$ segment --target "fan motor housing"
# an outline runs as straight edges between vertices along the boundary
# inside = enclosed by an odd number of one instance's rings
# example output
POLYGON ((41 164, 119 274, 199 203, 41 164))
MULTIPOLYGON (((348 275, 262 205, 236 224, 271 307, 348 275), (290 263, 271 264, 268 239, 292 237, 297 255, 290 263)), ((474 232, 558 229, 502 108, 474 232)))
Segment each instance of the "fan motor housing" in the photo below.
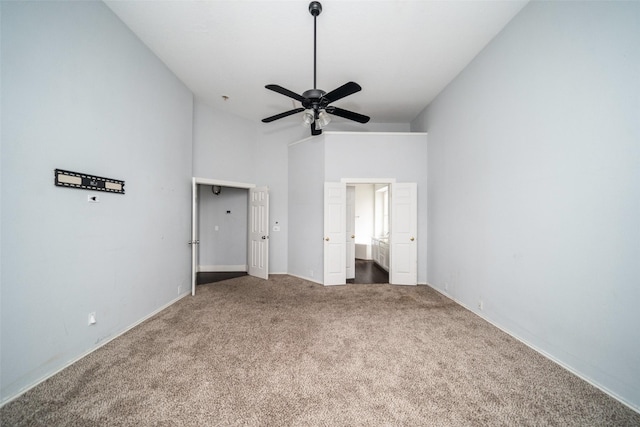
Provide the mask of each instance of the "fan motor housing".
POLYGON ((302 95, 306 100, 302 103, 304 108, 316 108, 321 106, 325 106, 329 103, 325 100, 323 98, 326 93, 325 91, 318 89, 312 89, 305 91, 302 95))

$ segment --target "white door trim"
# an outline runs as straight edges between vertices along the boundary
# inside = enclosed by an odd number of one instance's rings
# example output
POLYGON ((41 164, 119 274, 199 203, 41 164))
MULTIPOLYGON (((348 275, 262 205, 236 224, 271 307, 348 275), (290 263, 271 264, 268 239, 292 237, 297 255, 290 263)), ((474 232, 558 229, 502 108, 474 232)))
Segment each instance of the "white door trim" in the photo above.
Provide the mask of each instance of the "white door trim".
POLYGON ((188 244, 191 245, 191 293, 194 297, 195 292, 197 273, 198 251, 198 240, 197 242, 198 234, 198 185, 197 180, 194 176, 192 179, 192 216, 191 239, 188 244))
POLYGON ((355 185, 346 185, 346 231, 345 235, 346 255, 346 278, 347 280, 355 278, 355 203, 355 185))
POLYGON ((396 183, 396 178, 342 178, 340 182, 347 184, 389 184, 396 183))
POLYGON ((238 182, 229 181, 213 179, 204 178, 196 177, 192 177, 195 184, 213 185, 226 187, 239 188, 243 188, 247 189, 256 187, 256 185, 254 184, 238 182))

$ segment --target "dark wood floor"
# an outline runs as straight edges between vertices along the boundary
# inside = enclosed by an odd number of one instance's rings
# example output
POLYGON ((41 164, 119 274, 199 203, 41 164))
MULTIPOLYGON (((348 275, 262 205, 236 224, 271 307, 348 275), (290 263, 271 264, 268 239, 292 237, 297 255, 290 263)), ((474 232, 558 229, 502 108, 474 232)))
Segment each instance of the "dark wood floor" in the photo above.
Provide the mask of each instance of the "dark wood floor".
MULTIPOLYGON (((355 259, 355 279, 351 279, 347 280, 347 283, 365 284, 382 283, 389 283, 389 277, 388 273, 374 262, 369 260, 355 259)), ((247 275, 247 272, 201 272, 197 274, 197 285, 219 282, 220 281, 247 275)))
POLYGON ((377 265, 374 261, 369 260, 355 259, 355 279, 351 279, 347 280, 347 283, 365 284, 382 283, 389 283, 389 273, 377 265))
POLYGON ((198 272, 196 280, 197 285, 219 282, 220 281, 247 275, 247 272, 198 272))

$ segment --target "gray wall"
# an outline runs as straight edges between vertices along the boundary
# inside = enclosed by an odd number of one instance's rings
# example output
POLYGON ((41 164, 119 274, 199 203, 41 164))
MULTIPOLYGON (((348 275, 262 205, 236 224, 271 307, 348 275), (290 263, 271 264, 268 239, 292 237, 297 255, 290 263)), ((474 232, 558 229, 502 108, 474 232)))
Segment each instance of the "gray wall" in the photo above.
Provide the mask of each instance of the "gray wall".
POLYGON ((287 144, 300 139, 306 134, 304 128, 285 121, 277 122, 269 126, 244 119, 208 105, 200 101, 194 103, 193 145, 194 176, 218 180, 248 183, 269 187, 270 201, 270 229, 278 222, 280 232, 270 231, 269 273, 287 273, 288 212, 288 187, 287 144))
POLYGON ((1 397, 4 401, 111 338, 188 291, 190 267, 190 249, 186 243, 190 234, 190 185, 192 154, 192 93, 100 2, 1 2, 2 77, 1 190, 2 205, 1 278, 1 397), (88 191, 53 186, 54 167, 126 180, 126 195, 99 193, 100 203, 88 204, 88 191), (89 312, 97 312, 97 325, 87 326, 89 312))
POLYGON ((307 131, 297 124, 285 120, 259 125, 256 153, 255 171, 258 185, 269 187, 269 218, 270 222, 269 255, 269 273, 288 274, 288 257, 289 252, 288 243, 290 228, 289 220, 288 191, 289 179, 288 146, 291 142, 299 140, 305 137, 307 131), (281 231, 272 231, 275 225, 279 226, 281 231))
POLYGON ((218 195, 214 195, 210 185, 199 185, 199 263, 200 271, 245 271, 247 262, 248 218, 248 189, 223 187, 218 195))
POLYGON ((412 130, 429 131, 428 283, 634 406, 640 409, 640 261, 640 99, 640 2, 531 2, 413 123, 412 130), (478 311, 478 301, 483 300, 484 310, 478 311))
MULTIPOLYGON (((194 103, 193 145, 193 160, 194 176, 220 180, 251 183, 261 186, 268 186, 270 195, 270 247, 269 272, 283 274, 288 272, 289 244, 289 170, 288 145, 309 136, 309 129, 301 126, 298 118, 290 118, 267 124, 253 122, 208 105, 197 99, 194 103), (272 231, 276 224, 281 231, 272 231)), ((371 123, 364 125, 335 117, 330 126, 332 130, 368 132, 408 132, 410 125, 406 123, 371 123)))
POLYGON ((397 182, 417 182, 418 210, 418 283, 427 283, 427 135, 423 134, 399 133, 333 133, 327 132, 325 136, 325 181, 339 182, 343 178, 395 178, 397 182))
POLYGON ((249 183, 255 183, 256 176, 254 172, 256 149, 257 130, 255 124, 247 120, 208 105, 196 99, 194 103, 193 136, 193 172, 195 177, 249 183))
POLYGON ((288 273, 294 275, 323 283, 323 251, 324 179, 324 165, 325 135, 314 137, 289 147, 289 179, 288 184, 289 216, 289 242, 288 273))
POLYGON ((426 134, 394 133, 326 133, 290 146, 289 151, 289 218, 290 224, 289 247, 289 273, 323 283, 323 240, 324 182, 339 182, 344 178, 395 178, 397 182, 416 182, 418 187, 418 283, 426 283, 427 277, 427 196, 427 176, 426 172, 427 152, 427 138, 426 134))

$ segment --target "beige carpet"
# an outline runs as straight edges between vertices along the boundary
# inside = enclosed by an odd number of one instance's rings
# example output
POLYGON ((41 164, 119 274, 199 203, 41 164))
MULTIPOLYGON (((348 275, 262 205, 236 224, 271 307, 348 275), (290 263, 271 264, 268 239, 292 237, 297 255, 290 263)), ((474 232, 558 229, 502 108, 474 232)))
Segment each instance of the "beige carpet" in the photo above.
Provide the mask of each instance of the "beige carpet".
POLYGON ((395 287, 388 285, 351 285, 328 288, 288 276, 273 276, 267 281, 244 277, 198 287, 196 296, 185 298, 2 408, 0 412, 2 426, 34 425, 39 426, 195 426, 268 425, 274 426, 397 425, 481 426, 485 425, 640 426, 640 414, 627 408, 428 287, 395 287))

